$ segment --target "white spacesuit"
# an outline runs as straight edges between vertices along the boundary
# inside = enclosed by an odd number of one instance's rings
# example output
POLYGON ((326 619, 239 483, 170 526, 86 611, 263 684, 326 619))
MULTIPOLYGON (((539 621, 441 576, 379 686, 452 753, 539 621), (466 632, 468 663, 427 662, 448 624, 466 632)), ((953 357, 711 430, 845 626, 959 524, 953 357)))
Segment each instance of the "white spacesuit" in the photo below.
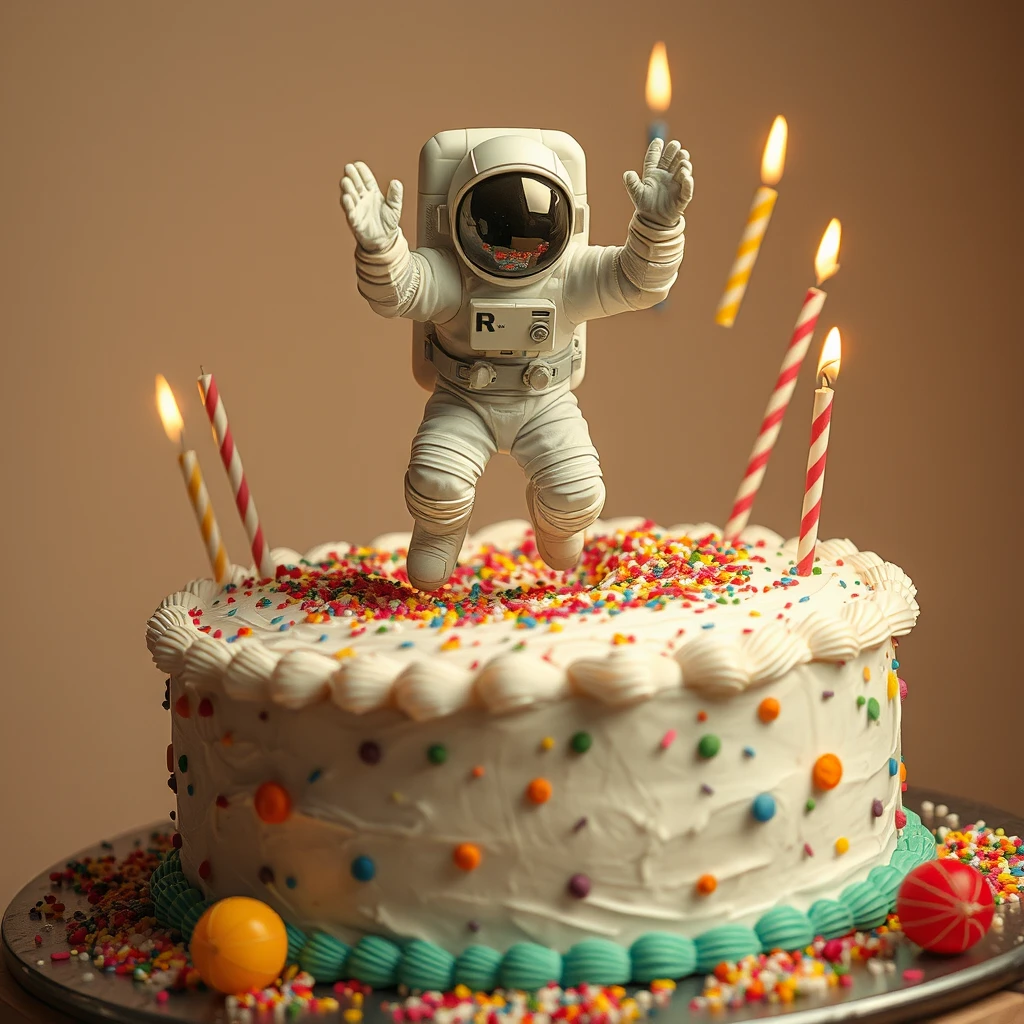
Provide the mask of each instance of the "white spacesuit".
POLYGON ((420 175, 420 238, 429 242, 411 251, 399 226, 403 188, 393 179, 384 196, 365 163, 346 165, 340 199, 355 238, 358 289, 379 315, 413 319, 419 332, 414 351, 418 379, 434 387, 413 445, 405 486, 407 505, 415 521, 406 565, 411 584, 427 592, 442 586, 454 571, 473 507, 476 483, 494 452, 511 453, 527 476, 527 503, 540 555, 553 570, 568 570, 577 564, 587 529, 601 513, 605 494, 598 456, 572 390, 581 379, 587 320, 652 306, 667 298, 683 256, 684 211, 693 193, 692 164, 678 142, 655 140, 647 151, 641 176, 629 170, 623 179, 635 208, 624 247, 590 246, 582 150, 568 134, 528 129, 477 129, 440 133, 423 148, 420 175), (446 194, 431 200, 439 173, 448 185, 446 194))

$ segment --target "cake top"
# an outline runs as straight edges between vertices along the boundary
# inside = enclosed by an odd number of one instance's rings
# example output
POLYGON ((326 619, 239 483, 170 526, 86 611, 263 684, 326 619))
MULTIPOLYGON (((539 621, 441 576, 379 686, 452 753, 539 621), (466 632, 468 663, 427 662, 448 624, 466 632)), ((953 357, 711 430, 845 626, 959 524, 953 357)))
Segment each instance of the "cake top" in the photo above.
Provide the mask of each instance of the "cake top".
POLYGON ((710 523, 662 528, 647 520, 599 521, 574 573, 552 572, 539 557, 528 523, 503 522, 468 538, 455 576, 439 593, 425 594, 410 588, 403 567, 408 534, 386 535, 366 547, 329 543, 304 554, 277 549, 278 576, 261 580, 239 567, 225 586, 199 579, 165 600, 149 622, 148 641, 158 667, 196 684, 220 684, 237 699, 269 700, 294 709, 328 698, 354 714, 392 706, 421 721, 477 704, 502 713, 581 693, 610 704, 627 704, 679 685, 722 695, 767 683, 809 660, 841 662, 912 629, 918 612, 914 586, 900 568, 845 541, 821 542, 812 576, 795 576, 795 544, 770 531, 751 527, 735 547, 710 523))

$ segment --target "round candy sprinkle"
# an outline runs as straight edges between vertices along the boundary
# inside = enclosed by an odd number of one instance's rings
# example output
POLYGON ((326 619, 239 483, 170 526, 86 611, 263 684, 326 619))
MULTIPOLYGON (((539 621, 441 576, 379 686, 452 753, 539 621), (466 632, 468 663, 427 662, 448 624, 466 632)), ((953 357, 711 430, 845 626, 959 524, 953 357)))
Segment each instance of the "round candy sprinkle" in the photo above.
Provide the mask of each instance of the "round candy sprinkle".
POLYGON ((805 807, 805 811, 809 813, 814 810, 816 806, 816 802, 813 798, 809 798, 806 802, 805 807))
POLYGON ((948 858, 926 862, 913 869, 906 877, 899 890, 896 907, 903 931, 912 941, 932 952, 950 955, 962 953, 979 941, 988 931, 994 915, 994 902, 991 889, 980 872, 969 864, 948 858))
POLYGON ((462 843, 457 846, 453 852, 453 860, 456 866, 462 870, 468 872, 476 869, 480 864, 482 857, 480 849, 476 844, 470 843, 462 843))
POLYGON ((535 778, 528 785, 526 789, 526 796, 529 801, 538 805, 545 803, 551 798, 553 790, 552 784, 547 779, 541 778, 535 778))
POLYGON ((199 866, 198 871, 199 877, 203 880, 209 879, 212 873, 212 868, 208 860, 204 860, 199 866))
POLYGON ((895 776, 899 769, 899 764, 895 758, 889 758, 889 776, 895 776))
POLYGON ((825 791, 835 788, 842 778, 842 763, 836 755, 831 753, 827 753, 818 757, 813 768, 812 777, 814 785, 817 789, 825 791))
POLYGON ((698 745, 698 752, 701 757, 707 759, 713 758, 719 753, 721 746, 721 740, 717 735, 711 734, 706 734, 700 738, 698 745))
POLYGON ((697 879, 696 886, 697 892, 703 895, 709 895, 717 889, 717 880, 715 876, 711 874, 703 874, 697 879))
POLYGON ((181 773, 186 773, 188 769, 188 759, 186 755, 183 754, 178 757, 178 768, 181 773))
POLYGON ((210 717, 213 713, 213 704, 209 698, 203 698, 198 705, 197 711, 200 717, 210 717))
POLYGON ((184 718, 190 718, 190 705, 187 695, 181 695, 176 701, 174 707, 177 714, 184 718))
POLYGON ((844 837, 839 837, 834 844, 836 854, 841 856, 848 852, 850 845, 848 838, 844 837))
POLYGON ((273 869, 268 866, 261 866, 258 873, 258 878, 261 883, 265 885, 270 885, 274 883, 275 879, 275 875, 273 869))
POLYGON ((905 827, 907 822, 906 814, 904 812, 901 808, 896 808, 894 819, 897 829, 901 829, 905 827))
POLYGON ((754 800, 751 807, 751 812, 754 818, 760 822, 766 822, 773 818, 776 812, 776 804, 774 799, 769 793, 760 793, 754 800))
POLYGON ((582 754, 586 752, 591 748, 593 740, 590 734, 584 731, 579 731, 573 735, 570 741, 570 745, 573 752, 578 754, 582 754))
POLYGON ((591 880, 586 874, 578 873, 572 876, 568 883, 568 890, 571 895, 580 899, 584 898, 591 892, 591 880))
POLYGON ((430 746, 427 752, 427 757, 430 762, 435 765, 439 765, 444 764, 448 756, 447 748, 442 744, 438 743, 430 746))
POLYGON ((876 722, 880 716, 880 706, 878 700, 872 696, 867 703, 867 714, 869 719, 876 722))
POLYGON ((254 805, 259 818, 268 823, 283 823, 291 814, 291 798, 283 786, 275 782, 265 782, 257 789, 254 799, 254 805))
POLYGON ((353 859, 350 868, 352 876, 358 881, 363 882, 369 882, 374 878, 376 871, 375 863, 369 856, 361 855, 353 859))
POLYGON ((380 746, 377 742, 370 740, 366 740, 358 747, 358 754, 361 761, 368 765, 375 765, 379 763, 382 757, 382 751, 380 746))
POLYGON ((773 721, 778 717, 781 708, 780 703, 776 698, 770 697, 766 697, 758 704, 757 714, 760 721, 767 724, 773 721))
POLYGON ((875 817, 881 817, 884 811, 884 807, 883 803, 879 798, 875 798, 872 803, 872 815, 875 817))
POLYGON ((555 742, 554 738, 550 736, 545 736, 540 743, 541 750, 548 751, 554 748, 555 742))

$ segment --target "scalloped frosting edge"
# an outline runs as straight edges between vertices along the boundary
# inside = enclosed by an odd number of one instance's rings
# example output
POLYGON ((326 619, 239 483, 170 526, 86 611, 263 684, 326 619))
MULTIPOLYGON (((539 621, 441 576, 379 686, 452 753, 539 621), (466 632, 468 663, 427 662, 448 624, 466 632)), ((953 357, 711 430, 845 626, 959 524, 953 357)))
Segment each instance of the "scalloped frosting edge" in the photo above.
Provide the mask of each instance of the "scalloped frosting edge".
MULTIPOLYGON (((842 605, 839 614, 816 612, 795 623, 765 622, 751 633, 725 637, 709 632, 682 645, 671 657, 619 646, 603 656, 579 659, 562 670, 527 652, 501 653, 472 671, 432 659, 403 664, 373 651, 340 661, 314 651, 271 652, 259 640, 242 640, 230 647, 196 629, 188 612, 207 580, 197 580, 164 599, 147 623, 147 645, 157 668, 190 686, 219 685, 234 700, 270 701, 295 710, 329 699, 349 713, 360 714, 387 707, 397 708, 416 721, 428 721, 474 706, 503 714, 574 695, 585 695, 611 706, 624 706, 679 686, 714 696, 726 696, 772 682, 803 663, 844 661, 912 630, 919 614, 915 587, 905 571, 872 552, 861 552, 848 540, 829 540, 818 544, 818 556, 825 563, 841 558, 871 587, 860 600, 842 605)), ((288 549, 276 549, 274 559, 282 564, 313 562, 346 545, 326 544, 301 555, 288 549)), ((524 525, 511 520, 475 534, 466 545, 507 541, 524 525)), ((770 530, 754 529, 744 536, 747 543, 763 540, 785 552, 796 549, 796 538, 785 542, 770 530)), ((678 525, 665 530, 666 536, 720 534, 712 524, 678 525)), ((630 528, 642 520, 611 520, 602 525, 612 529, 630 528)), ((406 535, 387 535, 374 541, 375 546, 393 545, 406 535)), ((236 567, 238 580, 253 572, 236 567)))
MULTIPOLYGON (((648 932, 626 947, 604 938, 583 938, 563 954, 537 943, 519 942, 502 953, 484 945, 470 945, 457 956, 435 944, 419 939, 397 942, 381 936, 365 935, 351 946, 322 931, 305 932, 287 922, 288 957, 321 983, 352 979, 381 989, 403 984, 416 991, 449 990, 460 983, 478 992, 498 988, 535 990, 555 981, 563 985, 645 983, 664 978, 680 979, 694 973, 708 973, 719 963, 779 948, 790 950, 802 948, 818 937, 828 939, 881 926, 895 906, 900 885, 911 869, 935 857, 935 838, 913 811, 905 810, 907 820, 888 864, 874 867, 865 880, 846 886, 835 900, 818 900, 805 912, 782 903, 765 912, 753 926, 722 924, 694 938, 663 932, 648 932)), ((201 915, 214 903, 188 881, 181 869, 179 852, 173 849, 151 875, 150 888, 159 924, 178 930, 187 943, 201 915)))

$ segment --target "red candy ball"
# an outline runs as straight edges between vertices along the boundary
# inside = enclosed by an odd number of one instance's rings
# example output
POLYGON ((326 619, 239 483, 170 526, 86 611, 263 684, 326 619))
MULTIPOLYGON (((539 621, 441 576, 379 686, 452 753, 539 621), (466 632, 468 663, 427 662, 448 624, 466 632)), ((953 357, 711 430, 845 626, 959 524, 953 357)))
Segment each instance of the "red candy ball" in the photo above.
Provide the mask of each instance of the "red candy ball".
POLYGON ((896 908, 904 933, 914 942, 930 952, 953 955, 964 953, 987 933, 993 919, 994 905, 991 889, 981 873, 969 865, 951 858, 926 862, 909 873, 900 887, 896 908))

